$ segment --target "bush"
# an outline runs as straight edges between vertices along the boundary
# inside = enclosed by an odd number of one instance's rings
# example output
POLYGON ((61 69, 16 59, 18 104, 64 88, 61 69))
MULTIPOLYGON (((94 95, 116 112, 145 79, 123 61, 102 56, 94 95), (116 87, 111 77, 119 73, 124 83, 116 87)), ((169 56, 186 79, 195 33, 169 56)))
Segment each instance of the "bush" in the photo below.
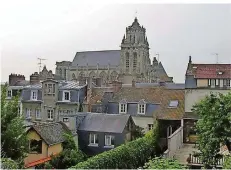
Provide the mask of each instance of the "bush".
POLYGON ((225 161, 223 165, 223 169, 231 169, 231 156, 230 155, 225 157, 225 161))
POLYGON ((143 137, 138 139, 119 146, 114 149, 107 151, 95 156, 90 158, 86 161, 79 163, 75 166, 71 168, 80 169, 132 169, 137 168, 144 165, 146 161, 156 154, 157 143, 158 133, 158 124, 156 123, 154 130, 149 132, 143 137))
POLYGON ((11 159, 9 158, 1 158, 1 169, 18 169, 19 167, 17 163, 11 159))
POLYGON ((148 162, 146 163, 145 164, 144 169, 185 169, 187 168, 182 165, 176 160, 169 159, 165 158, 156 157, 154 158, 148 162))

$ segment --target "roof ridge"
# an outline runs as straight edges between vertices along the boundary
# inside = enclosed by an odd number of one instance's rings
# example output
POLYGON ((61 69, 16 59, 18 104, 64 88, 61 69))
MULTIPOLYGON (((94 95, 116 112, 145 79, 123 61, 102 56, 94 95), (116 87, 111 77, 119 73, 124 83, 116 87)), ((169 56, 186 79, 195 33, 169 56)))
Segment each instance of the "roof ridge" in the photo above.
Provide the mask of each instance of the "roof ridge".
POLYGON ((92 50, 86 51, 80 51, 76 52, 76 54, 79 53, 92 52, 101 52, 114 51, 122 51, 119 49, 117 50, 99 50, 95 51, 97 50, 93 51, 95 50, 90 51, 92 50))

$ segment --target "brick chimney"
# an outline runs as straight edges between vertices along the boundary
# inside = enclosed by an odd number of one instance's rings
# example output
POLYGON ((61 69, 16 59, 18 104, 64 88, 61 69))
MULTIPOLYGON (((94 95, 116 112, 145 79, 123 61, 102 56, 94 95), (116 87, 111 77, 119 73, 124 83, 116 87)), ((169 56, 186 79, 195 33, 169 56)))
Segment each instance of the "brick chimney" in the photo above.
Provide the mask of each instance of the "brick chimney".
POLYGON ((33 72, 35 73, 31 75, 30 78, 30 84, 38 84, 40 81, 38 72, 33 72))
POLYGON ((112 81, 112 85, 111 83, 112 87, 112 88, 114 92, 118 92, 122 87, 122 82, 118 81, 112 81))
POLYGON ((25 76, 24 75, 16 74, 10 74, 9 77, 9 86, 14 86, 17 81, 20 81, 25 80, 25 76))

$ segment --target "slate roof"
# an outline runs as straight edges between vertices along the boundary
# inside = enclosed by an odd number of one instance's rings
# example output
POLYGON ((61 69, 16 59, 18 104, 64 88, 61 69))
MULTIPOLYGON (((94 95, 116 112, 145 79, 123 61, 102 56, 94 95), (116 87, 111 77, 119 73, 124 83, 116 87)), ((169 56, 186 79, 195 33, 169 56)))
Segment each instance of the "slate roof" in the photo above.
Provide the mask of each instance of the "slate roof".
POLYGON ((60 122, 56 122, 54 123, 42 123, 37 125, 33 125, 30 129, 34 129, 40 136, 48 145, 53 145, 58 143, 62 143, 65 140, 64 135, 65 133, 70 132, 70 131, 66 125, 64 123, 60 122))
POLYGON ((227 78, 227 79, 231 78, 231 64, 192 64, 192 71, 195 78, 207 78, 205 79, 212 78, 216 79, 223 78, 227 78), (218 74, 218 70, 219 71, 223 72, 223 74, 218 74))
POLYGON ((122 114, 113 114, 95 113, 90 113, 92 114, 87 114, 87 115, 82 122, 78 130, 86 131, 99 132, 119 133, 122 133, 129 119, 130 115, 122 114))
POLYGON ((162 94, 161 101, 160 109, 158 109, 155 113, 157 114, 157 118, 159 119, 172 120, 179 120, 183 118, 184 114, 184 103, 185 99, 184 97, 185 93, 184 90, 173 90, 165 89, 162 94), (170 101, 174 101, 172 100, 178 100, 178 106, 174 108, 170 108, 169 105, 170 101))
POLYGON ((72 65, 73 66, 86 66, 88 62, 88 66, 96 66, 98 62, 99 64, 99 66, 107 66, 109 62, 110 64, 111 65, 118 66, 120 62, 120 50, 107 50, 103 51, 91 51, 77 52, 73 60, 72 65))
POLYGON ((109 101, 114 102, 119 102, 126 98, 127 102, 138 102, 142 99, 143 99, 147 102, 152 103, 160 103, 161 101, 161 96, 163 92, 164 87, 148 88, 141 88, 127 87, 123 87, 119 92, 115 93, 113 98, 109 101))
MULTIPOLYGON (((185 84, 183 83, 167 83, 166 81, 165 86, 165 88, 168 89, 185 89, 185 84)), ((148 88, 153 87, 158 87, 161 85, 158 83, 136 83, 135 87, 136 86, 137 88, 141 88, 150 87, 148 88)))

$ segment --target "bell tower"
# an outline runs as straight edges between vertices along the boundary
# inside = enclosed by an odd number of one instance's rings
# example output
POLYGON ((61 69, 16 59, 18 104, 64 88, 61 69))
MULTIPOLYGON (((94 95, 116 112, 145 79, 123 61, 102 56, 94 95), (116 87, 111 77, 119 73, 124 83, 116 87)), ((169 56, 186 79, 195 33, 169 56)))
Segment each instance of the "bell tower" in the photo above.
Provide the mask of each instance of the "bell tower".
POLYGON ((146 29, 142 26, 139 23, 137 18, 136 16, 131 26, 126 27, 126 33, 123 38, 122 41, 121 45, 120 64, 120 74, 127 75, 131 76, 133 80, 137 80, 138 77, 142 77, 145 78, 147 74, 147 69, 150 64, 149 51, 149 45, 146 34, 146 29))

